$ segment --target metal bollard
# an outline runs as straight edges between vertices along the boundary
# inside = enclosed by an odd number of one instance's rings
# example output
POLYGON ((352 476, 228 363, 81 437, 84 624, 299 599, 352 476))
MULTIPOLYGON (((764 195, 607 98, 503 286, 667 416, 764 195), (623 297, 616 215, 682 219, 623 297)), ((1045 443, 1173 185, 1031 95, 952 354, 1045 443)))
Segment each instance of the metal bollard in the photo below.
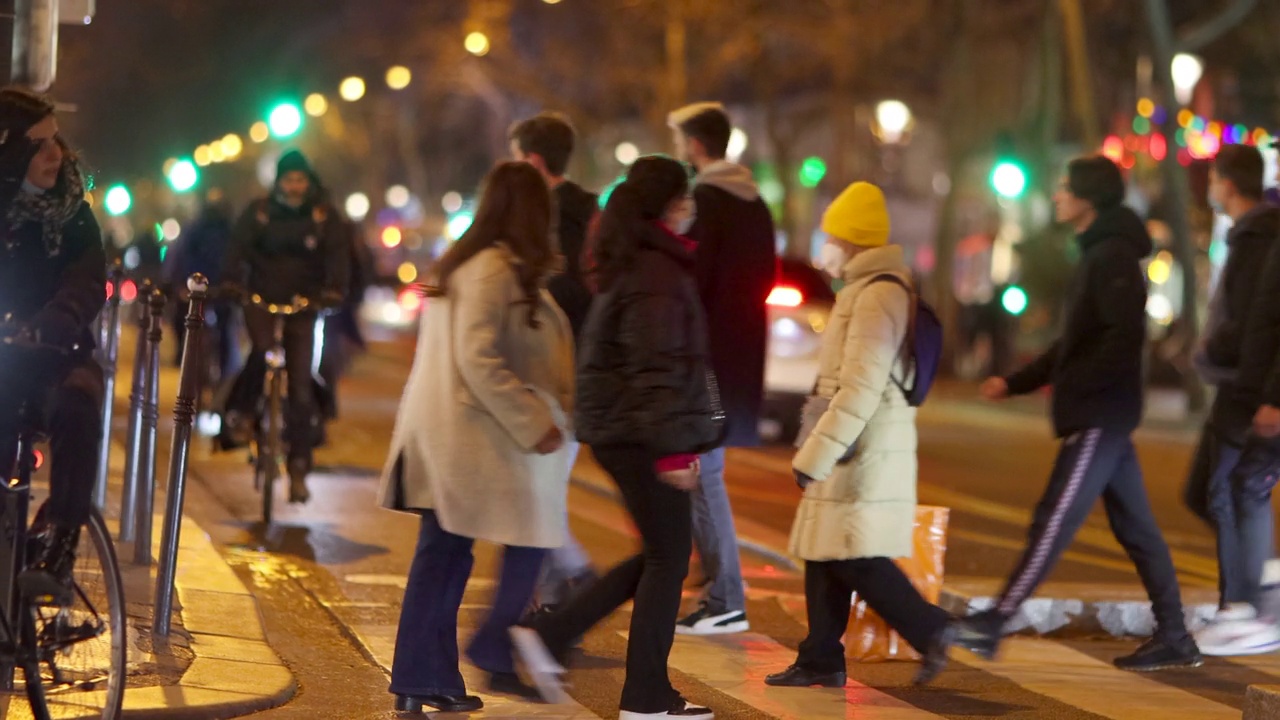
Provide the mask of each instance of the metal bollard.
POLYGON ((94 495, 94 503, 100 510, 104 508, 106 501, 112 427, 120 332, 120 287, 123 274, 121 261, 117 260, 113 265, 108 275, 109 281, 115 289, 99 318, 103 338, 100 344, 100 360, 104 373, 104 397, 102 411, 102 430, 100 438, 99 459, 94 495))
POLYGON ((201 356, 201 345, 205 329, 204 318, 204 305, 209 281, 197 272, 189 278, 187 285, 190 292, 190 301, 185 323, 186 333, 178 393, 174 411, 174 432, 172 438, 166 509, 163 526, 155 595, 154 634, 168 637, 170 630, 175 576, 187 471, 189 447, 200 395, 204 360, 201 356))
MULTIPOLYGON (((149 328, 149 309, 145 301, 139 303, 138 324, 133 368, 126 442, 126 454, 119 533, 119 542, 130 542, 134 539, 137 493, 141 468, 140 462, 143 448, 143 407, 147 393, 147 336, 149 328)), ((149 298, 152 290, 151 281, 145 281, 140 288, 138 298, 143 299, 149 298)))
POLYGON ((160 289, 156 288, 151 291, 148 302, 148 320, 146 372, 146 395, 143 406, 142 419, 142 452, 135 498, 134 564, 148 567, 152 560, 151 548, 154 502, 157 435, 160 349, 165 298, 160 289))

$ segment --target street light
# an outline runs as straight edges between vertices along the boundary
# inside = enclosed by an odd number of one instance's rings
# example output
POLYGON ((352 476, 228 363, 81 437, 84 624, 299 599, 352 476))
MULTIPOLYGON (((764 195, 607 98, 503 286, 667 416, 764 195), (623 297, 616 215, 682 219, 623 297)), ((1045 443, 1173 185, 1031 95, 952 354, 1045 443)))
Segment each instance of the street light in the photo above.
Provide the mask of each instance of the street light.
POLYGON ((189 160, 184 159, 177 162, 173 165, 168 174, 168 180, 172 188, 177 192, 181 193, 191 190, 196 184, 198 180, 198 172, 194 163, 189 160))
POLYGON ((454 191, 450 191, 443 196, 442 201, 442 208, 447 213, 455 213, 462 209, 463 203, 463 199, 460 193, 454 191))
POLYGON ((1178 53, 1173 59, 1171 65, 1171 74, 1175 89, 1175 95, 1179 104, 1186 105, 1190 103, 1195 88, 1203 75, 1204 67, 1203 61, 1197 56, 1187 53, 1178 53))
POLYGON ((194 162, 201 167, 208 166, 212 161, 211 151, 208 145, 200 145, 194 152, 194 162))
POLYGON ((637 146, 629 142, 623 142, 618 145, 615 150, 615 157, 617 161, 623 165, 629 166, 637 160, 640 154, 637 146))
POLYGON ((348 216, 354 221, 359 222, 364 220, 370 210, 371 206, 369 198, 363 193, 357 192, 348 196, 345 202, 345 209, 348 216))
POLYGON ((306 98, 304 102, 304 108, 307 114, 313 117, 319 117, 324 115, 327 111, 328 107, 328 103, 325 97, 321 94, 317 93, 313 93, 306 98))
POLYGON ((412 79, 412 72, 406 67, 397 65, 392 67, 387 71, 385 80, 389 88, 393 90, 401 90, 407 87, 410 83, 412 79))
POLYGON ((283 103, 273 108, 267 120, 271 135, 281 139, 290 137, 300 130, 302 123, 302 115, 298 107, 291 103, 283 103))
POLYGON ((339 93, 342 98, 349 102, 354 102, 359 100, 364 96, 366 89, 365 83, 363 79, 354 75, 343 80, 339 88, 339 93))
POLYGON ((385 199, 388 206, 397 209, 401 209, 405 207, 409 204, 411 197, 410 192, 404 185, 393 185, 386 192, 385 199))
POLYGON ((491 48, 489 39, 485 33, 477 31, 471 33, 465 38, 464 45, 465 49, 470 53, 478 57, 482 57, 488 54, 491 48))
POLYGON ((258 121, 251 126, 249 134, 252 141, 259 144, 265 142, 269 137, 270 132, 267 123, 263 121, 258 121))
POLYGON ((899 100, 886 100, 877 104, 875 111, 876 123, 880 130, 881 139, 886 143, 894 144, 899 142, 912 121, 912 115, 907 105, 899 100))
POLYGON ((124 185, 114 185, 107 190, 104 203, 106 209, 109 214, 113 216, 118 216, 128 212, 132 204, 131 194, 124 185))
POLYGON ((997 194, 1008 199, 1016 199, 1022 196, 1027 186, 1027 178, 1026 173, 1020 165, 1010 160, 1002 160, 995 165, 990 176, 990 184, 997 194))
POLYGON ((221 139, 221 147, 223 155, 229 160, 233 160, 239 156, 243 149, 243 142, 239 136, 233 133, 229 133, 221 139))

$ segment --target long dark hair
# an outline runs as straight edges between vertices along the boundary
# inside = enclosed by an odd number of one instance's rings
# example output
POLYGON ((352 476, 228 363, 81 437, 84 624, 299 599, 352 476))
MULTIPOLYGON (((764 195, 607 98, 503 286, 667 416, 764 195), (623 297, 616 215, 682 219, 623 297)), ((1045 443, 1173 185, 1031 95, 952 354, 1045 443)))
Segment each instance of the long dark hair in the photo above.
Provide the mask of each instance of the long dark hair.
POLYGON ((668 156, 652 155, 640 158, 631 166, 624 181, 613 190, 599 223, 594 241, 595 263, 593 270, 597 277, 601 290, 607 290, 616 279, 631 266, 647 233, 652 232, 654 223, 660 219, 672 202, 688 192, 689 178, 684 165, 668 156))
POLYGON ((528 163, 507 161, 499 164, 486 176, 474 222, 458 241, 441 257, 436 266, 433 284, 424 288, 428 297, 446 296, 449 278, 458 268, 481 252, 503 242, 519 260, 513 267, 525 296, 524 303, 529 305, 529 327, 538 327, 537 312, 541 282, 554 265, 555 253, 550 233, 551 227, 552 205, 549 188, 539 172, 528 163))

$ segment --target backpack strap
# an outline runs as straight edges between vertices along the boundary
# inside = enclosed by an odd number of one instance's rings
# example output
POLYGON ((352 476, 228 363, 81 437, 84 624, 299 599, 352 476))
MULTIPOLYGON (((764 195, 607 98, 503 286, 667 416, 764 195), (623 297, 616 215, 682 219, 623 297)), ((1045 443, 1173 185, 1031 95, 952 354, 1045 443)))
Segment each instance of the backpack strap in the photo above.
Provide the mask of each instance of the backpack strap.
MULTIPOLYGON (((918 296, 914 287, 898 275, 891 273, 882 273, 872 278, 868 285, 878 282, 892 282, 906 291, 908 296, 908 325, 904 336, 902 352, 911 364, 916 364, 913 339, 916 322, 918 296)), ((914 393, 915 389, 914 382, 910 391, 904 384, 905 380, 898 380, 890 371, 890 379, 908 399, 914 393)))

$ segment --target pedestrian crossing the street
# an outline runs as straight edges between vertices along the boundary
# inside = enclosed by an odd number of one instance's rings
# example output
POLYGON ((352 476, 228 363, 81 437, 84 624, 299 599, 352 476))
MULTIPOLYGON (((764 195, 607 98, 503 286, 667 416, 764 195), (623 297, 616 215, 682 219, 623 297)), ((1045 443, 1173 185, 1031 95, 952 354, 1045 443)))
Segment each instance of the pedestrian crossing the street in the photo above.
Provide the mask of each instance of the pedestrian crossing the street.
MULTIPOLYGON (((800 720, 920 720, 986 718, 1097 720, 1239 720, 1247 686, 1280 682, 1280 655, 1210 661, 1204 668, 1144 675, 1115 670, 1109 658, 1131 648, 1132 641, 1055 640, 1016 635, 1005 642, 999 662, 987 662, 955 650, 950 668, 931 687, 912 687, 915 662, 849 663, 849 684, 842 690, 780 688, 765 686, 763 677, 792 663, 801 619, 776 597, 750 600, 748 611, 763 618, 771 631, 780 625, 770 619, 788 613, 795 624, 779 638, 763 631, 715 637, 676 636, 669 664, 674 684, 692 700, 716 708, 718 718, 800 720)), ((552 718, 570 720, 616 717, 616 703, 622 680, 629 613, 623 612, 587 637, 583 655, 570 672, 572 703, 562 706, 539 705, 485 692, 484 673, 463 664, 469 690, 485 701, 484 718, 552 718)), ((394 612, 383 614, 374 623, 363 602, 359 607, 336 604, 329 609, 351 630, 368 656, 389 672, 393 657, 396 629, 394 612)), ((470 593, 463 610, 464 625, 477 622, 485 608, 470 593)), ((459 634, 464 643, 470 630, 463 628, 459 634)))

